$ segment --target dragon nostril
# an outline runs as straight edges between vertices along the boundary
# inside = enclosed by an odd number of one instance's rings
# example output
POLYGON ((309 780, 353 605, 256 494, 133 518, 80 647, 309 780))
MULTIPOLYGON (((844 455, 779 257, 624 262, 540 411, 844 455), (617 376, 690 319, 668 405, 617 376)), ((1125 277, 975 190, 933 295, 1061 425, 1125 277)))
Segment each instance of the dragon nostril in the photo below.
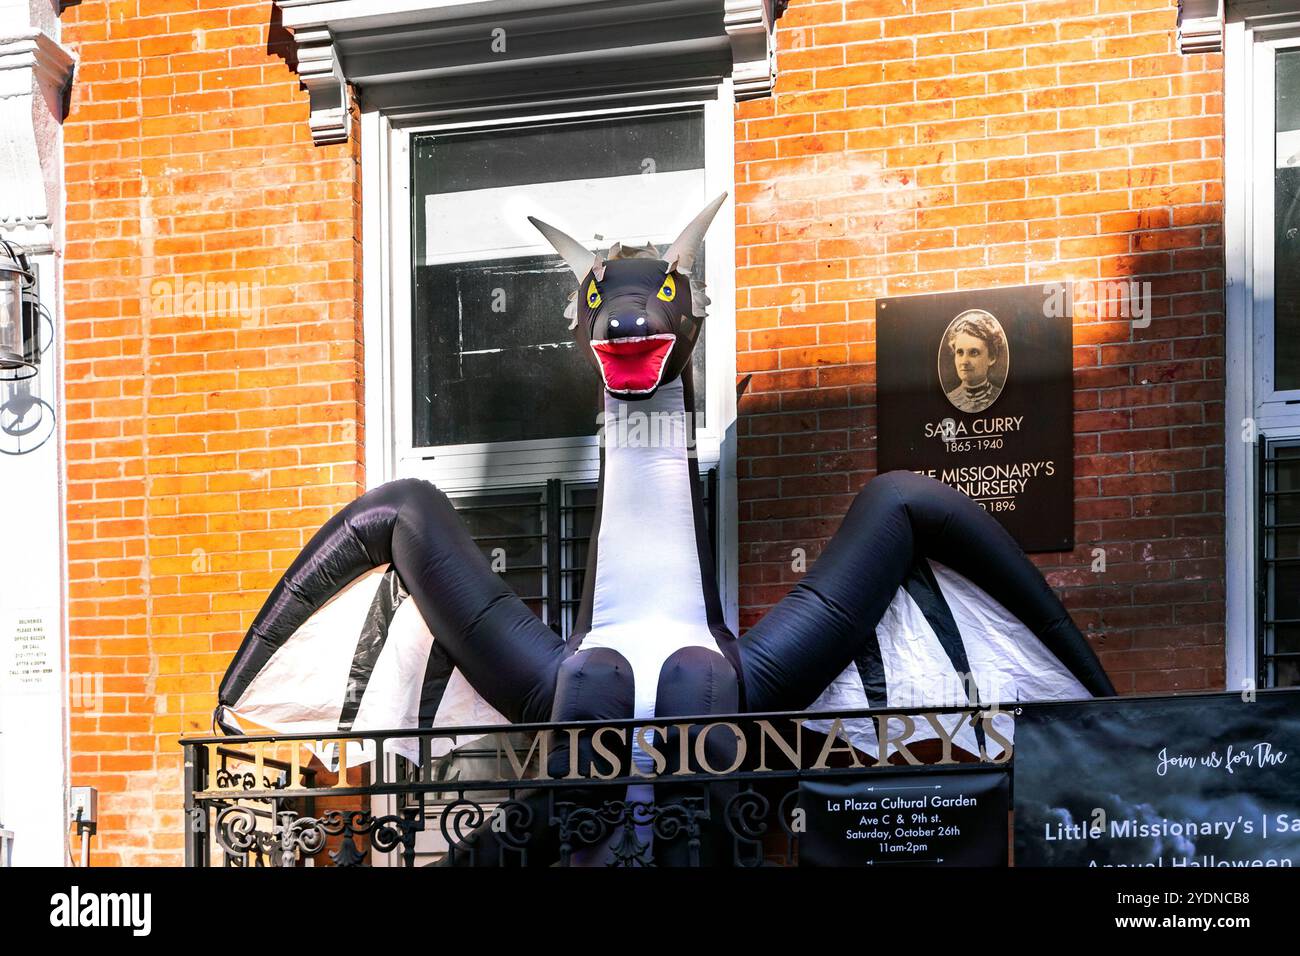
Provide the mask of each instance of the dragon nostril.
POLYGON ((622 338, 646 335, 650 329, 650 316, 637 311, 622 311, 610 317, 604 327, 604 336, 610 338, 622 338))

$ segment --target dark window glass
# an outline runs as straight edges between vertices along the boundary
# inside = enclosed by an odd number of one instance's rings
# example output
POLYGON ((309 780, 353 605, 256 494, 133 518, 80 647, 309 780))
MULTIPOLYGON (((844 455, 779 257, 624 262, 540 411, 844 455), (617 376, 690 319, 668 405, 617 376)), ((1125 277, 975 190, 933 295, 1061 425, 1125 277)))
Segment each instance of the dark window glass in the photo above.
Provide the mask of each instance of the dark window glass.
POLYGON ((568 180, 576 180, 644 174, 652 162, 655 173, 703 168, 703 113, 699 110, 684 110, 661 114, 644 114, 463 132, 417 134, 411 138, 418 197, 423 195, 568 180))
POLYGON ((1276 119, 1277 159, 1275 173, 1275 191, 1274 310, 1275 388, 1280 391, 1300 389, 1300 50, 1278 51, 1276 58, 1276 119))
MULTIPOLYGON (((412 138, 413 266, 412 362, 413 444, 417 447, 594 435, 599 407, 598 374, 576 350, 563 311, 577 282, 559 257, 510 253, 522 240, 499 227, 500 216, 517 218, 515 209, 506 205, 515 189, 558 183, 571 196, 575 185, 612 178, 703 170, 704 151, 703 112, 692 110, 468 132, 414 134, 412 138), (466 234, 464 254, 457 251, 461 236, 439 234, 461 228, 460 223, 430 224, 429 199, 480 191, 468 201, 482 204, 483 216, 458 212, 466 234)), ((697 412, 703 422, 703 341, 695 349, 697 412)), ((606 236, 607 242, 630 237, 606 236)))
POLYGON ((414 441, 415 447, 592 435, 596 429, 598 374, 577 352, 562 312, 575 283, 572 272, 557 258, 523 257, 431 266, 417 268, 412 344, 414 441), (493 311, 494 302, 509 304, 493 311))
POLYGON ((1261 477, 1260 541, 1261 565, 1259 652, 1262 683, 1266 686, 1300 686, 1300 442, 1265 441, 1260 471, 1261 477))

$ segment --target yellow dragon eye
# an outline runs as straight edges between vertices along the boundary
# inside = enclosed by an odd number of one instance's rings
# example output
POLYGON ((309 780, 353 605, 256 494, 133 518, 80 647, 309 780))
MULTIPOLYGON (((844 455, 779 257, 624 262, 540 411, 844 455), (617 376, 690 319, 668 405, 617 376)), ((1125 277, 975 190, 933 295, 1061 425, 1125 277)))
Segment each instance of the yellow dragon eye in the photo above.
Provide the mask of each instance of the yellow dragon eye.
POLYGON ((593 279, 589 285, 586 295, 587 306, 592 309, 596 309, 601 304, 601 296, 593 279))
POLYGON ((658 299, 665 301, 672 301, 676 293, 675 281, 671 275, 666 275, 662 285, 657 294, 658 299))

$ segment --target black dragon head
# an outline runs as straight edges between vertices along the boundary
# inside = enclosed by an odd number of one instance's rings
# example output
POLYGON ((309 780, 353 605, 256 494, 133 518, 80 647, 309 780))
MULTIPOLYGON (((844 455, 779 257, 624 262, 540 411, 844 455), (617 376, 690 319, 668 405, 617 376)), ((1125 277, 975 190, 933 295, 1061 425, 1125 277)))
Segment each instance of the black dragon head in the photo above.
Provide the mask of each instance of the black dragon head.
POLYGON ((685 371, 702 327, 708 301, 702 281, 692 275, 707 228, 728 195, 724 192, 694 218, 662 256, 652 244, 630 248, 616 242, 602 258, 566 233, 535 218, 528 217, 572 269, 580 282, 564 315, 571 320, 578 348, 595 364, 610 395, 623 400, 648 399, 663 383, 672 381, 685 371))

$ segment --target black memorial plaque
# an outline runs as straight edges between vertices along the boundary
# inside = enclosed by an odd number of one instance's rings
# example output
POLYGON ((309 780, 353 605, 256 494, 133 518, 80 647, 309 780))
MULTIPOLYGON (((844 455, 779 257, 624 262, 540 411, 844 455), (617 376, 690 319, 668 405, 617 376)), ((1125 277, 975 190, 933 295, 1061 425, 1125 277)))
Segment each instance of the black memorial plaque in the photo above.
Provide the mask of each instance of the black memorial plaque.
POLYGON ((877 301, 878 472, 902 469, 924 473, 963 491, 998 519, 1028 552, 1070 550, 1073 546, 1073 432, 1071 300, 1063 285, 1052 284, 885 299, 877 301))
POLYGON ((805 813, 805 831, 799 837, 799 864, 806 866, 928 865, 937 866, 1006 866, 1008 859, 1009 775, 1001 771, 987 771, 954 773, 898 774, 885 771, 847 780, 805 780, 800 783, 799 806, 805 813))

